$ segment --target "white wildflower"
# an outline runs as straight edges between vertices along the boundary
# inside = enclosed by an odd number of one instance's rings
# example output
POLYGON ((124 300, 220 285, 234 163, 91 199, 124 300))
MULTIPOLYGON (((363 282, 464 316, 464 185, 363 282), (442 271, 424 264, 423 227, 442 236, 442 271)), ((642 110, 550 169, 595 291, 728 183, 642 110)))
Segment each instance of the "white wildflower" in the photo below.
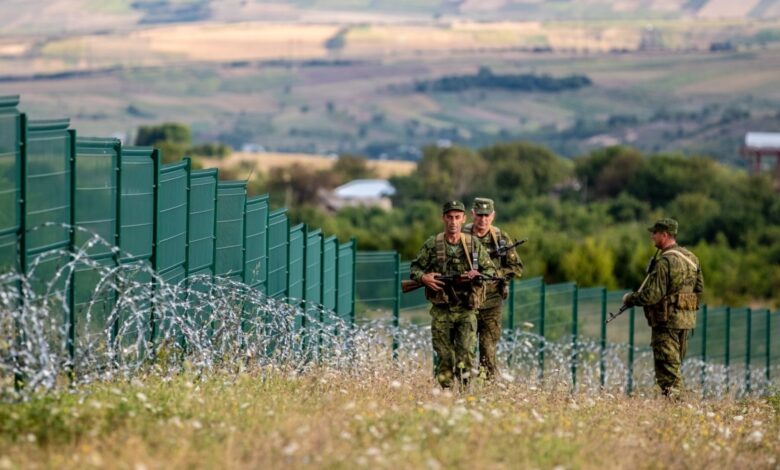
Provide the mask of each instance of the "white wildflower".
POLYGON ((402 386, 401 382, 397 380, 394 380, 390 382, 390 387, 394 389, 398 389, 402 386))
POLYGON ((193 420, 191 423, 191 426, 195 429, 202 429, 203 426, 201 422, 197 420, 193 420))
POLYGON ((763 438, 763 434, 760 430, 755 430, 747 437, 746 441, 750 443, 756 443, 756 444, 761 442, 763 438))
POLYGON ((435 458, 431 457, 429 457, 426 461, 426 465, 429 470, 440 470, 442 467, 441 463, 436 460, 435 458))
POLYGON ((737 415, 733 417, 733 419, 734 421, 739 422, 743 421, 744 417, 741 415, 737 415))
POLYGON ((284 455, 290 456, 294 454, 298 451, 300 447, 297 443, 293 441, 283 448, 282 451, 284 455))
POLYGON ((146 402, 147 400, 147 396, 143 393, 142 392, 138 392, 136 395, 137 399, 142 402, 146 402))
POLYGON ((346 431, 342 431, 340 435, 340 437, 344 440, 350 440, 352 439, 352 435, 348 432, 346 431))
POLYGON ((370 447, 366 449, 366 455, 373 457, 379 456, 381 453, 380 449, 376 447, 370 447))

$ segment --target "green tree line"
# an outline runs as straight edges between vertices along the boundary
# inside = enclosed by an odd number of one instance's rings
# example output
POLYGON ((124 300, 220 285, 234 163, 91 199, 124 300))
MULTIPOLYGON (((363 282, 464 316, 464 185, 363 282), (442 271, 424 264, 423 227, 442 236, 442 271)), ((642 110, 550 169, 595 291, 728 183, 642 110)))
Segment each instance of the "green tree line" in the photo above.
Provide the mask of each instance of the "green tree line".
POLYGON ((497 225, 514 236, 530 239, 520 250, 528 277, 543 276, 548 283, 574 281, 583 286, 606 286, 610 288, 636 288, 642 281, 647 260, 655 253, 646 228, 658 217, 674 217, 680 221, 679 242, 693 250, 702 261, 707 287, 707 303, 750 304, 756 306, 777 306, 780 302, 780 201, 768 175, 753 175, 707 158, 667 154, 645 155, 629 147, 613 147, 597 150, 572 160, 559 157, 545 147, 526 142, 512 142, 476 149, 426 147, 415 173, 390 179, 397 191, 392 211, 373 208, 347 208, 330 215, 318 209, 310 191, 291 190, 296 196, 290 199, 290 188, 309 188, 313 181, 327 181, 331 187, 353 178, 369 176, 357 157, 349 157, 350 174, 339 170, 315 174, 305 168, 289 169, 285 179, 271 178, 256 184, 254 191, 271 190, 273 202, 282 205, 286 194, 292 218, 336 234, 343 240, 356 237, 361 250, 398 250, 404 259, 412 259, 425 239, 441 229, 439 206, 442 201, 457 198, 469 205, 475 196, 492 197, 497 203, 497 225))

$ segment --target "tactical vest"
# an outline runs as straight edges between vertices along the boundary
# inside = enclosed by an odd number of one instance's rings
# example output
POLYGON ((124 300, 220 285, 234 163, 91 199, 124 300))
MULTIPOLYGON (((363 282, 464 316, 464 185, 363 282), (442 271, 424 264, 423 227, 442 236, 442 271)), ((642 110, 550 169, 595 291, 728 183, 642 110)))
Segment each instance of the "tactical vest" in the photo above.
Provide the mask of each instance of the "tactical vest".
POLYGON ((659 303, 646 307, 645 314, 650 327, 668 325, 673 328, 690 329, 695 327, 695 318, 698 307, 698 294, 694 292, 698 272, 700 268, 695 259, 691 259, 691 254, 686 254, 678 248, 674 248, 662 253, 662 257, 674 257, 682 262, 684 272, 680 280, 675 281, 675 273, 670 272, 670 281, 669 292, 659 303))
MULTIPOLYGON (((471 234, 460 233, 460 243, 464 257, 447 257, 445 234, 443 232, 436 235, 435 239, 436 259, 437 271, 444 275, 459 275, 474 269, 479 270, 479 257, 478 247, 473 246, 471 234), (472 247, 471 252, 468 247, 472 247)), ((434 291, 426 287, 425 294, 427 299, 436 305, 462 306, 472 309, 478 309, 485 300, 485 288, 482 283, 472 282, 459 286, 452 286, 453 291, 461 302, 449 297, 453 297, 447 294, 446 289, 442 291, 434 291)))
MULTIPOLYGON (((509 283, 502 281, 498 282, 491 282, 486 285, 486 300, 495 294, 502 299, 495 298, 491 302, 500 305, 502 301, 508 297, 509 291, 509 283)), ((502 239, 500 228, 491 226, 488 233, 492 242, 492 250, 498 251, 504 245, 506 245, 506 240, 502 239)), ((476 243, 482 243, 477 240, 478 237, 473 233, 473 224, 467 224, 462 229, 472 236, 472 246, 476 243)), ((497 268, 501 268, 506 267, 507 261, 505 257, 501 257, 495 263, 497 268)), ((487 304, 492 307, 492 304, 487 304)))

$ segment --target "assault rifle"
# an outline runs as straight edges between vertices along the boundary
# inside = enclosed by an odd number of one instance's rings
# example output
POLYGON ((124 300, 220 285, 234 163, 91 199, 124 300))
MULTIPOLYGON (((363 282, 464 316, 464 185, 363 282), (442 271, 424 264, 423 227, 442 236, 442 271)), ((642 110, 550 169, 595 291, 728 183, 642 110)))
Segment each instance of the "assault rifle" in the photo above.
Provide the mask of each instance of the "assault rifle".
POLYGON ((629 305, 623 304, 616 314, 615 313, 609 312, 609 316, 605 323, 609 323, 610 322, 616 318, 631 307, 627 306, 629 305))
MULTIPOLYGON (((527 239, 517 241, 511 245, 505 246, 501 246, 496 249, 492 248, 488 250, 488 253, 491 259, 492 258, 505 257, 509 252, 510 250, 523 244, 527 242, 527 239)), ((501 241, 503 244, 503 239, 501 241)))
MULTIPOLYGON (((644 280, 637 291, 637 292, 641 292, 649 278, 650 274, 654 269, 657 261, 658 250, 654 256, 649 260, 646 269, 646 276, 644 280)), ((616 314, 609 311, 609 316, 605 323, 609 323, 631 307, 625 304, 623 304, 616 314)))
MULTIPOLYGON (((443 282, 448 285, 467 283, 479 280, 480 281, 485 280, 500 281, 505 279, 498 276, 492 276, 482 275, 478 276, 473 279, 469 279, 465 274, 460 275, 441 275, 435 276, 435 279, 443 282)), ((403 293, 407 293, 425 286, 423 284, 413 280, 402 280, 401 285, 403 293)))

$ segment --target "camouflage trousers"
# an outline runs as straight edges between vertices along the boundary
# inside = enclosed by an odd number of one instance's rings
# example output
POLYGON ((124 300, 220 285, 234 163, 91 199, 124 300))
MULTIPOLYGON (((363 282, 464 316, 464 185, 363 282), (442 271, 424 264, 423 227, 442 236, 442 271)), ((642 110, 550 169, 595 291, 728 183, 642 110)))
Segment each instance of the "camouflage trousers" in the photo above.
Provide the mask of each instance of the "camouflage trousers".
POLYGON ((491 380, 496 377, 498 373, 498 369, 496 353, 497 346, 502 334, 502 305, 479 310, 477 316, 477 328, 479 352, 479 360, 480 366, 485 372, 487 380, 491 380))
POLYGON ((455 379, 466 382, 473 366, 477 324, 475 311, 456 308, 452 309, 446 306, 433 305, 430 312, 432 317, 431 330, 433 348, 438 358, 436 366, 436 377, 440 385, 445 388, 453 387, 455 379))
POLYGON ((658 326, 652 328, 651 347, 653 351, 656 382, 665 396, 678 398, 683 388, 683 381, 681 370, 682 361, 686 353, 689 330, 685 329, 677 329, 658 326))

